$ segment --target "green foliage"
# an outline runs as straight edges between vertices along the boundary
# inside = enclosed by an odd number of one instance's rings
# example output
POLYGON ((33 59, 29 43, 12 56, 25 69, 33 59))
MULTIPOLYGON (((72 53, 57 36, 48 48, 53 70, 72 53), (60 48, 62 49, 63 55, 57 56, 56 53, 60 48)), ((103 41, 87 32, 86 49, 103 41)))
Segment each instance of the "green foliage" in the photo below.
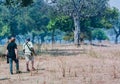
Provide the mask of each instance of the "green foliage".
POLYGON ((107 10, 105 12, 105 16, 102 17, 100 22, 101 24, 102 25, 104 26, 102 27, 109 28, 113 27, 113 24, 118 20, 119 14, 119 10, 115 8, 107 8, 107 10))
POLYGON ((4 37, 5 35, 9 35, 10 29, 9 31, 8 25, 4 25, 0 30, 0 37, 4 37))
POLYGON ((92 29, 88 28, 92 26, 91 24, 92 22, 90 18, 84 18, 80 20, 81 26, 81 31, 80 38, 83 39, 91 39, 91 33, 92 29))
POLYGON ((51 30, 52 28, 56 28, 64 32, 72 32, 72 31, 74 28, 74 24, 72 18, 71 18, 67 16, 60 16, 62 17, 58 17, 54 19, 51 19, 47 27, 49 27, 47 28, 51 30))
POLYGON ((22 0, 21 6, 22 5, 24 7, 28 6, 29 5, 34 2, 32 1, 34 0, 22 0))
POLYGON ((96 29, 92 31, 92 37, 95 41, 95 39, 99 40, 99 41, 108 39, 108 38, 104 31, 100 29, 96 29))
POLYGON ((117 19, 119 15, 119 10, 117 8, 113 7, 114 8, 107 8, 107 10, 105 12, 105 18, 110 19, 117 19))
POLYGON ((6 1, 5 5, 9 5, 11 2, 11 0, 6 0, 6 1))
POLYGON ((68 33, 63 37, 63 40, 68 41, 73 41, 74 37, 74 33, 72 32, 68 33))
POLYGON ((57 17, 54 19, 52 18, 49 23, 47 27, 49 31, 53 31, 52 32, 52 35, 56 35, 54 34, 53 33, 57 32, 55 31, 56 29, 61 31, 64 32, 65 32, 65 37, 64 35, 63 40, 69 41, 73 41, 73 37, 74 37, 73 33, 72 29, 73 31, 74 25, 73 21, 70 17, 66 16, 60 16, 62 17, 57 17))
POLYGON ((104 6, 107 1, 108 0, 101 0, 103 1, 96 0, 89 1, 89 0, 84 3, 81 0, 81 3, 77 2, 79 0, 74 0, 75 2, 67 0, 56 0, 54 4, 58 3, 60 4, 56 5, 48 6, 48 4, 45 4, 43 0, 6 0, 6 3, 4 7, 4 5, 0 5, 0 28, 0 36, 15 35, 25 35, 29 33, 33 34, 35 36, 40 36, 44 41, 44 37, 48 35, 49 36, 54 35, 52 36, 56 36, 56 30, 60 30, 63 33, 65 33, 63 39, 68 41, 68 40, 72 41, 74 36, 73 34, 75 34, 73 32, 75 29, 73 18, 73 16, 77 14, 77 11, 80 16, 80 33, 81 31, 80 38, 83 39, 91 39, 92 37, 92 33, 94 33, 97 35, 98 36, 94 36, 94 39, 105 39, 105 37, 103 36, 99 36, 102 34, 104 35, 103 32, 100 31, 94 31, 98 29, 96 28, 110 28, 118 22, 119 11, 115 8, 109 8, 104 6), (80 6, 80 4, 83 4, 82 8, 78 10, 77 10, 80 6), (97 7, 95 6, 102 6, 97 9, 96 10, 97 7), (98 5, 98 2, 103 2, 105 4, 99 3, 98 5), (56 10, 55 11, 57 5, 58 6, 58 9, 56 10), (33 4, 31 3, 36 2, 33 4), (59 11, 59 13, 56 12, 59 11), (97 32, 97 34, 95 33, 95 32, 97 32), (76 6, 77 8, 74 7, 76 6), (94 30, 93 32, 91 31, 94 30), (103 5, 103 9, 102 7, 103 5))
POLYGON ((107 28, 108 29, 113 27, 114 20, 115 21, 117 21, 119 13, 119 11, 115 8, 108 8, 103 12, 105 12, 104 15, 90 17, 88 18, 82 18, 80 21, 81 25, 81 29, 82 37, 85 39, 91 39, 92 35, 92 31, 93 29, 102 28, 107 28))
POLYGON ((14 7, 18 6, 25 7, 33 3, 33 0, 5 0, 5 3, 3 3, 7 6, 16 6, 14 7), (20 4, 20 5, 19 6, 19 4, 20 4))
POLYGON ((72 32, 74 29, 74 23, 72 19, 73 18, 71 18, 67 16, 63 16, 57 20, 56 24, 61 31, 66 32, 72 32))
POLYGON ((52 3, 57 5, 54 5, 54 9, 60 13, 64 13, 66 15, 74 16, 74 13, 76 16, 77 12, 80 16, 81 17, 88 17, 95 16, 99 14, 99 15, 103 13, 100 13, 100 12, 105 10, 107 5, 106 5, 108 2, 108 0, 51 0, 52 3))
POLYGON ((81 21, 81 25, 83 26, 97 28, 111 28, 113 26, 113 22, 117 20, 119 15, 119 10, 115 8, 107 8, 104 12, 103 10, 104 14, 103 15, 99 15, 87 18, 82 18, 81 21))
POLYGON ((55 28, 55 25, 56 21, 54 20, 50 20, 48 25, 47 26, 48 30, 51 30, 55 28))

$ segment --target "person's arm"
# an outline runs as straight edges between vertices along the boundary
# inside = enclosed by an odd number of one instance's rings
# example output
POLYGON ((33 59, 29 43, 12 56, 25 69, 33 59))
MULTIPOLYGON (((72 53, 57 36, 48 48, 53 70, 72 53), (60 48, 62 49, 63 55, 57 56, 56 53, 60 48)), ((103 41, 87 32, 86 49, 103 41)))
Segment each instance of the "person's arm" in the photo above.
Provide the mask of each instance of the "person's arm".
POLYGON ((15 50, 16 59, 20 58, 18 56, 18 51, 16 43, 14 48, 15 50))
POLYGON ((18 54, 18 50, 15 48, 16 59, 19 59, 18 54))
POLYGON ((23 53, 25 53, 25 44, 23 44, 23 53))
POLYGON ((36 55, 35 50, 34 50, 32 42, 30 42, 30 46, 32 51, 34 55, 36 55))
POLYGON ((8 54, 8 44, 5 52, 6 57, 8 54))
POLYGON ((34 50, 32 42, 28 43, 31 45, 29 46, 31 50, 31 51, 35 51, 34 50))
POLYGON ((7 57, 8 54, 8 50, 6 50, 5 54, 7 57))
POLYGON ((30 44, 30 48, 33 48, 33 45, 31 41, 30 44))

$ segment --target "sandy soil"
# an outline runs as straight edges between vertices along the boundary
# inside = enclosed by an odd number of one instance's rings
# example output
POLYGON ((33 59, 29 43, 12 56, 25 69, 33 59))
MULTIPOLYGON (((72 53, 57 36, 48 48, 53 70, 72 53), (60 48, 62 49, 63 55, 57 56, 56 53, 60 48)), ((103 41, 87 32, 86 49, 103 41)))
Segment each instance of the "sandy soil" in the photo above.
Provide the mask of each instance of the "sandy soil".
POLYGON ((26 72, 25 64, 25 60, 24 59, 20 59, 20 70, 23 72, 20 74, 16 74, 15 71, 15 66, 14 69, 14 74, 12 75, 9 74, 9 64, 6 64, 6 62, 4 59, 0 59, 0 84, 120 84, 120 45, 99 46, 87 46, 75 47, 67 45, 68 46, 59 46, 53 47, 53 49, 52 50, 48 48, 46 52, 40 55, 35 57, 35 65, 36 71, 26 72))

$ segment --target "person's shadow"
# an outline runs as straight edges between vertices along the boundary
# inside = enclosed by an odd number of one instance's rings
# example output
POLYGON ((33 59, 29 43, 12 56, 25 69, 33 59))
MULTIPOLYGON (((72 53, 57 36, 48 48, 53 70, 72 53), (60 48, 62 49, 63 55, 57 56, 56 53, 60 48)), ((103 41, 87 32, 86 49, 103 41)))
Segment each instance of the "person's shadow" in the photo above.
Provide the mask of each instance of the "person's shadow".
MULTIPOLYGON (((42 71, 46 69, 44 68, 39 68, 41 69, 36 69, 33 71, 41 71, 42 69, 42 71)), ((30 73, 32 71, 23 71, 20 73, 30 73)))
POLYGON ((5 78, 0 78, 0 81, 7 80, 11 79, 10 78, 4 77, 5 78))

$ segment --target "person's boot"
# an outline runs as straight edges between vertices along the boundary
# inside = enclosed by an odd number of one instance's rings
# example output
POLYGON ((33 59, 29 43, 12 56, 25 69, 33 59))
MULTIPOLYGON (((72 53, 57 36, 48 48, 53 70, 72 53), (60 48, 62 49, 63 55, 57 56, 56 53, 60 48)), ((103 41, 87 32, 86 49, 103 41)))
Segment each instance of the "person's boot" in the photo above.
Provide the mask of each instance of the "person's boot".
POLYGON ((28 67, 27 69, 28 73, 30 70, 28 67))
POLYGON ((9 64, 9 58, 7 56, 7 64, 9 64))
POLYGON ((28 73, 30 70, 27 62, 26 64, 27 69, 28 73))
POLYGON ((17 74, 21 73, 21 71, 17 70, 16 73, 17 74))
POLYGON ((34 69, 36 68, 32 67, 32 71, 36 70, 34 69))
POLYGON ((11 75, 13 75, 13 72, 10 72, 11 75))
POLYGON ((34 65, 34 61, 32 61, 32 71, 34 71, 35 70, 34 65))

